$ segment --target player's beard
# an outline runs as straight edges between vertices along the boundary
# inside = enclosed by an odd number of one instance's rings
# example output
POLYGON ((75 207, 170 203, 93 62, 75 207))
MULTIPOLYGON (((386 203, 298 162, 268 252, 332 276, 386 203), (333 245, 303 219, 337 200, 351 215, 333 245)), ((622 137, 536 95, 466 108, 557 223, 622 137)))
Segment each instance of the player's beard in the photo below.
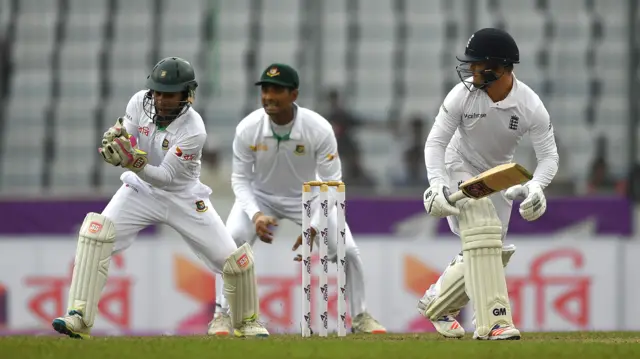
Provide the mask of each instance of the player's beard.
POLYGON ((158 108, 157 111, 157 115, 161 117, 167 117, 172 115, 172 111, 168 110, 170 109, 162 108, 158 108))
POLYGON ((174 120, 182 114, 182 106, 173 107, 167 106, 163 106, 155 105, 155 121, 161 126, 167 126, 174 120))

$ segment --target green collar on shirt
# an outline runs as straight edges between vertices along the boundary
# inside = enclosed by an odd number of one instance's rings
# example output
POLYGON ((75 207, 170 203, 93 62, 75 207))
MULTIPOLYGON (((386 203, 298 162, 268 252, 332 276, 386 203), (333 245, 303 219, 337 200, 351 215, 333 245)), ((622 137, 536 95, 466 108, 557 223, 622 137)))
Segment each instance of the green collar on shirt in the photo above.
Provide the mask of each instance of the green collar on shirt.
POLYGON ((271 128, 272 134, 275 139, 276 137, 277 142, 277 146, 279 146, 280 142, 283 141, 288 141, 290 138, 291 128, 289 132, 281 136, 281 135, 276 134, 272 126, 271 128))
MULTIPOLYGON (((289 128, 289 132, 283 135, 280 135, 276 134, 273 128, 273 125, 269 125, 273 136, 277 141, 277 145, 278 149, 281 141, 286 141, 290 140, 290 135, 292 131, 294 124, 291 124, 293 125, 289 128)), ((298 109, 296 104, 294 104, 293 109, 293 120, 291 121, 295 121, 297 116, 297 111, 298 109)))

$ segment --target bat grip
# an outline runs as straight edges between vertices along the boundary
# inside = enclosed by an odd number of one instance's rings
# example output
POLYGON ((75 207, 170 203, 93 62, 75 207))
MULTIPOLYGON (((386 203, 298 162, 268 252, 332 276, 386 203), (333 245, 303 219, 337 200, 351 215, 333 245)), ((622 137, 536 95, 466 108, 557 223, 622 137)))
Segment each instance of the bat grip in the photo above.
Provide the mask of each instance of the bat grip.
POLYGON ((454 204, 455 203, 460 200, 466 197, 463 192, 459 190, 450 195, 448 199, 450 203, 454 204))

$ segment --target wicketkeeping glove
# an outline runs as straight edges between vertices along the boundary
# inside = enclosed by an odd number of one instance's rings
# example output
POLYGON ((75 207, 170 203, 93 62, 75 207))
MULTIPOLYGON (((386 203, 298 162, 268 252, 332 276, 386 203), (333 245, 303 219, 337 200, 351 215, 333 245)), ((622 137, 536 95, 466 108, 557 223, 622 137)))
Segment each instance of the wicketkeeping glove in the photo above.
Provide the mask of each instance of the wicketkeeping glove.
POLYGON ((128 138, 122 137, 115 138, 113 142, 109 143, 106 147, 106 151, 113 155, 117 156, 121 161, 120 166, 128 169, 134 172, 139 172, 148 164, 147 153, 136 148, 136 138, 130 135, 128 138))
POLYGON ((106 162, 113 165, 114 166, 119 166, 122 162, 122 160, 118 154, 114 152, 109 151, 108 146, 108 142, 107 145, 103 145, 102 147, 98 148, 98 151, 102 156, 105 161, 106 162))
POLYGON ((130 136, 127 132, 124 126, 124 120, 121 116, 116 120, 116 124, 108 129, 104 134, 101 142, 101 146, 98 151, 106 162, 115 166, 119 166, 124 161, 119 155, 112 150, 108 150, 108 146, 117 138, 120 137, 129 138, 130 136))
POLYGON ((117 120, 115 125, 111 127, 103 134, 102 145, 103 147, 112 142, 117 138, 123 136, 128 139, 129 135, 124 126, 124 120, 121 116, 117 120))

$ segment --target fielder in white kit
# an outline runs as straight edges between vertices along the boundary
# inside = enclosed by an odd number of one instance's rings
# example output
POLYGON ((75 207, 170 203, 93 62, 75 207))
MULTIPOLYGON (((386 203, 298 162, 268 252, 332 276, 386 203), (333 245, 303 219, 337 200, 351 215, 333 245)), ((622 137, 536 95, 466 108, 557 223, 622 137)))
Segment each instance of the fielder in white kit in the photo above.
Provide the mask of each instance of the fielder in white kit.
POLYGON ((93 326, 101 293, 106 283, 112 254, 128 249, 141 229, 154 224, 167 224, 176 230, 212 271, 223 274, 224 290, 233 313, 232 324, 235 336, 265 337, 270 334, 258 321, 259 308, 252 250, 248 244, 238 248, 209 201, 210 189, 199 181, 201 152, 207 136, 202 118, 191 106, 194 100, 197 84, 193 67, 183 59, 172 57, 161 60, 156 64, 146 82, 147 90, 140 91, 131 98, 122 117, 104 135, 99 151, 107 163, 129 169, 120 176, 123 183, 101 214, 88 212, 80 230, 72 280, 69 293, 67 314, 54 320, 52 324, 56 331, 74 338, 88 338, 93 326))
POLYGON ((474 338, 487 340, 520 339, 521 335, 513 323, 503 267, 507 264, 515 249, 513 245, 503 247, 503 241, 508 229, 513 199, 523 198, 519 211, 524 220, 533 221, 543 215, 546 209, 546 201, 543 190, 553 180, 558 168, 558 155, 549 114, 537 94, 513 75, 513 65, 519 63, 519 51, 515 41, 508 33, 498 29, 488 28, 475 32, 468 41, 464 55, 456 57, 462 63, 456 68, 462 83, 454 87, 445 98, 425 144, 425 159, 430 186, 424 193, 425 210, 435 217, 447 217, 451 230, 461 237, 463 250, 449 265, 436 283, 428 289, 418 303, 419 312, 432 321, 437 331, 446 337, 460 338, 466 333, 455 317, 471 298, 475 311, 475 327, 474 338), (498 165, 512 162, 517 145, 525 134, 529 134, 539 163, 531 181, 479 200, 465 199, 453 205, 448 200, 449 189, 456 190, 461 183, 498 165))
MULTIPOLYGON (((341 181, 342 175, 335 134, 329 122, 317 113, 294 104, 298 94, 299 80, 297 72, 290 66, 283 64, 271 64, 262 74, 256 85, 261 86, 263 108, 256 110, 243 119, 237 127, 233 145, 233 163, 232 186, 236 197, 236 201, 225 224, 236 242, 254 244, 257 237, 267 243, 272 243, 272 226, 277 225, 277 220, 286 219, 302 225, 302 186, 304 182, 313 180, 328 181, 341 181)), ((364 277, 359 251, 347 225, 346 230, 347 290, 352 318, 352 331, 359 333, 386 333, 385 328, 366 311, 364 277)), ((209 334, 224 335, 228 333, 229 319, 224 296, 218 295, 215 315, 209 329, 209 334)), ((337 255, 337 211, 334 204, 328 219, 329 232, 328 255, 335 262, 337 255)), ((319 216, 319 209, 310 224, 317 232, 319 216)), ((300 236, 294 250, 301 243, 300 236)))

